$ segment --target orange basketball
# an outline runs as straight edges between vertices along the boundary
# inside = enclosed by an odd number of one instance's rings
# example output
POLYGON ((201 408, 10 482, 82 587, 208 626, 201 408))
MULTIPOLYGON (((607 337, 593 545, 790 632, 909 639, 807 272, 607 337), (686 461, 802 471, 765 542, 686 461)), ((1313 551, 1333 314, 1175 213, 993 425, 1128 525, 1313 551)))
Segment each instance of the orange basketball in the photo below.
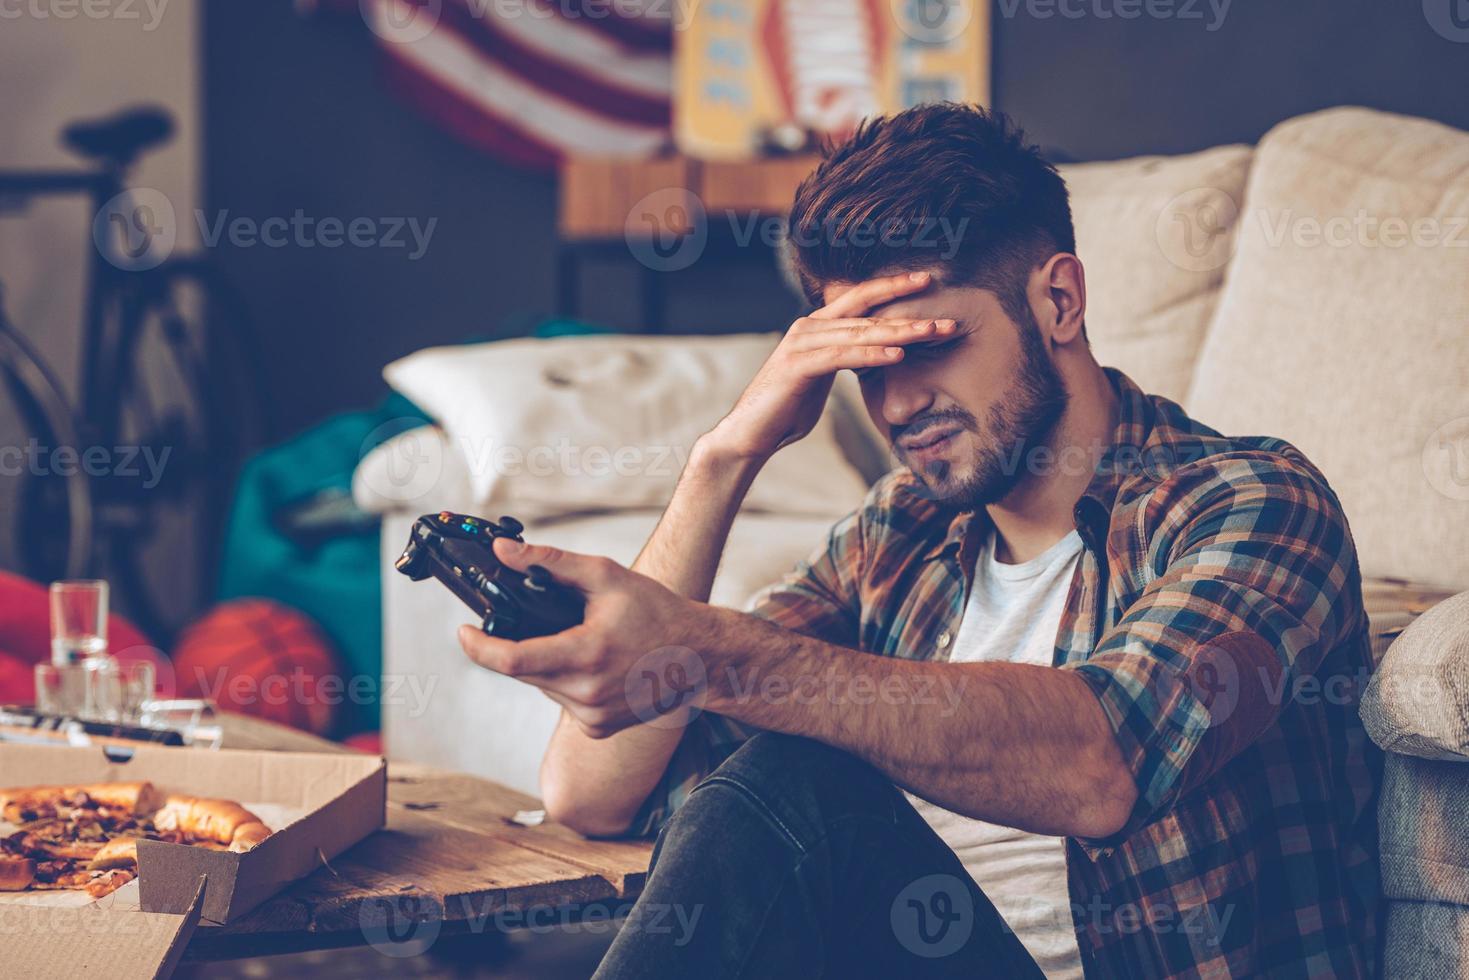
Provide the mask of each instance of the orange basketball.
POLYGON ((329 639, 309 617, 280 603, 257 597, 220 603, 182 633, 172 657, 181 696, 210 698, 222 709, 244 713, 321 735, 330 735, 346 692, 340 660, 329 639))

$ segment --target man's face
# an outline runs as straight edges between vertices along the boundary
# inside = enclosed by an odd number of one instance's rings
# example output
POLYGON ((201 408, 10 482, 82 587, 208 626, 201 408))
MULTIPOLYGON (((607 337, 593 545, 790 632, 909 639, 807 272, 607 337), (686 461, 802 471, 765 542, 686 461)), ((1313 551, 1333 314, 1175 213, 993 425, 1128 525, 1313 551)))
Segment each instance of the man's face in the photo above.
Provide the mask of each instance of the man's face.
MULTIPOLYGON (((888 439, 898 459, 916 475, 935 498, 970 510, 1000 501, 1024 478, 1030 448, 1047 443, 1067 404, 1067 390, 1032 317, 1019 325, 1006 313, 994 291, 973 287, 937 285, 874 310, 869 315, 886 318, 954 318, 955 332, 927 343, 908 345, 902 360, 895 365, 858 372, 868 412, 888 439)), ((828 304, 851 285, 838 284, 826 287, 824 298, 828 304)))

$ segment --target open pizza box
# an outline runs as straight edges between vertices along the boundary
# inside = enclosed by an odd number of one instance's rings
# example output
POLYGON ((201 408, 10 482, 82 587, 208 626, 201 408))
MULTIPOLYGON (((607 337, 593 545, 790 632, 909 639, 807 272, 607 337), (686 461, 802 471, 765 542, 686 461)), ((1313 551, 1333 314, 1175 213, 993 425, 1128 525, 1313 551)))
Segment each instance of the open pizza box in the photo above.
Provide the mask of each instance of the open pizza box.
POLYGON ((123 950, 132 950, 129 972, 106 971, 109 976, 166 976, 170 950, 182 950, 195 927, 228 924, 385 825, 387 784, 385 762, 375 756, 238 750, 199 751, 164 747, 70 747, 0 743, 0 787, 148 780, 166 792, 234 800, 259 815, 273 833, 253 849, 240 854, 148 840, 138 841, 138 880, 102 900, 89 901, 84 893, 0 893, 0 972, 22 976, 79 975, 56 942, 70 934, 78 944, 104 944, 121 939, 106 961, 120 966, 123 950))

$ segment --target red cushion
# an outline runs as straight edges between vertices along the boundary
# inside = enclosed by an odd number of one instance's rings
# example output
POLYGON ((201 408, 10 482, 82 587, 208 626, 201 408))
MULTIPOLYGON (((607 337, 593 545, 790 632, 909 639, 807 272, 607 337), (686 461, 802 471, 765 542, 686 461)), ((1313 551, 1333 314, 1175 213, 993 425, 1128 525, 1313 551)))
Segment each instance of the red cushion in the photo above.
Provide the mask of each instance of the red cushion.
MULTIPOLYGON (((0 572, 0 649, 6 652, 0 656, 0 702, 30 702, 34 700, 33 665, 50 660, 50 632, 48 587, 13 574, 0 572)), ((138 629, 120 615, 108 614, 109 651, 125 664, 146 659, 154 664, 157 678, 157 690, 165 697, 174 696, 175 688, 171 663, 138 629)))
POLYGON ((33 664, 0 650, 0 704, 30 703, 34 698, 33 664))

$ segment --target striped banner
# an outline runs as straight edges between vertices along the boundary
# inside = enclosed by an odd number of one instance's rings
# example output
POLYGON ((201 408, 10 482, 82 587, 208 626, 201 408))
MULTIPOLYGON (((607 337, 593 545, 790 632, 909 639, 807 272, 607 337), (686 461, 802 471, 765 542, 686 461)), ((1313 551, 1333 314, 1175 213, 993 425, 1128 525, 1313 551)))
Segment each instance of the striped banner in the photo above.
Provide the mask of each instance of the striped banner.
POLYGON ((568 156, 647 157, 666 150, 670 145, 674 0, 359 0, 358 9, 378 42, 390 85, 399 95, 458 138, 502 160, 531 168, 552 169, 568 156))

